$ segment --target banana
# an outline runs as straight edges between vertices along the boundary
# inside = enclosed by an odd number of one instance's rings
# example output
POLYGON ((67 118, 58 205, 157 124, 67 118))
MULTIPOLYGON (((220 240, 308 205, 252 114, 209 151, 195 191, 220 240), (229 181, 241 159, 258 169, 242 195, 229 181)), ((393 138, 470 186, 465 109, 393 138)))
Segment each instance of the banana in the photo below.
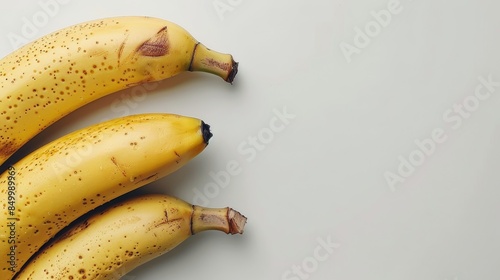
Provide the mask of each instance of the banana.
POLYGON ((114 204, 109 203, 90 213, 67 229, 63 230, 62 234, 52 240, 38 253, 27 264, 15 279, 118 279, 135 268, 157 257, 166 253, 196 233, 209 230, 216 230, 231 234, 242 233, 247 219, 238 212, 230 208, 206 208, 193 205, 174 197, 158 194, 148 194, 127 199, 114 204))
POLYGON ((0 213, 0 254, 2 261, 0 265, 0 279, 10 279, 19 269, 39 248, 59 231, 85 213, 115 198, 175 171, 204 150, 212 134, 208 125, 198 119, 179 115, 158 113, 135 115, 115 119, 83 128, 53 141, 36 150, 13 165, 0 176, 0 199, 2 206, 0 213))
POLYGON ((236 74, 238 65, 231 55, 217 52, 209 49, 197 41, 184 28, 159 18, 127 16, 101 19, 75 25, 50 34, 22 47, 0 60, 0 166, 24 144, 50 125, 76 109, 90 102, 117 91, 143 83, 162 80, 186 71, 201 71, 215 74, 231 84, 236 74))
POLYGON ((216 230, 231 234, 242 233, 247 219, 238 212, 230 208, 206 208, 189 204, 184 201, 174 197, 158 194, 148 194, 109 205, 85 215, 83 219, 64 230, 61 235, 51 241, 38 253, 27 264, 15 279, 23 280, 34 279, 118 279, 135 268, 171 250, 194 234, 209 230, 216 230))

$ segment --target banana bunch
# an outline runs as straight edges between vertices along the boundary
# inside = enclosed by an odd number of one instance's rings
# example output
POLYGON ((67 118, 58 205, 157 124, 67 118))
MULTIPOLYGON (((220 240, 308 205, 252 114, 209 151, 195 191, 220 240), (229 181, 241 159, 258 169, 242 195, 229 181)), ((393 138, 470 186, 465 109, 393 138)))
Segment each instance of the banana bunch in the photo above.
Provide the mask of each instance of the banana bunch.
POLYGON ((187 71, 204 71, 218 76, 231 84, 239 67, 231 55, 210 50, 196 40, 185 30, 176 24, 157 18, 131 16, 102 19, 74 25, 43 37, 17 50, 0 60, 0 165, 4 171, 0 176, 0 253, 2 261, 0 268, 0 279, 116 279, 141 264, 170 250, 194 233, 206 230, 218 230, 233 234, 242 232, 247 218, 230 208, 212 209, 191 205, 179 199, 163 195, 149 195, 120 201, 122 196, 178 170, 204 150, 212 136, 209 125, 197 118, 168 113, 150 113, 127 116, 95 124, 72 132, 37 149, 8 167, 2 165, 27 142, 50 125, 78 108, 108 94, 143 83, 165 79, 187 71))
MULTIPOLYGON (((9 171, 0 175, 0 186, 5 186, 14 181, 16 186, 14 209, 4 206, 0 215, 1 221, 7 221, 11 218, 16 218, 14 234, 12 234, 8 223, 0 223, 0 255, 5 256, 11 254, 14 258, 12 265, 6 267, 4 263, 0 274, 0 279, 5 279, 19 268, 45 243, 63 228, 88 211, 115 198, 174 172, 204 150, 211 136, 208 125, 196 118, 167 114, 145 114, 128 116, 108 121, 78 130, 43 146, 11 166, 9 171), (72 160, 75 154, 81 155, 80 160, 72 160), (15 244, 14 251, 11 244, 15 244)), ((0 189, 0 198, 8 197, 8 189, 4 187, 0 189)))

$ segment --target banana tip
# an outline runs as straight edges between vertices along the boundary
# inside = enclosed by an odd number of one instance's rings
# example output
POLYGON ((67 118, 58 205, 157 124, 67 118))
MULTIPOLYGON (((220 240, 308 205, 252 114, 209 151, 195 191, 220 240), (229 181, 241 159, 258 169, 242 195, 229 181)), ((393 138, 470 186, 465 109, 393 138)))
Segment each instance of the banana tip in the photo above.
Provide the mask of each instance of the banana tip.
POLYGON ((212 137, 213 135, 210 130, 210 125, 209 125, 202 121, 201 124, 201 130, 204 142, 204 143, 208 145, 209 141, 212 137))
POLYGON ((233 58, 232 62, 231 69, 226 80, 228 83, 232 84, 234 79, 238 72, 238 69, 239 63, 235 61, 234 60, 233 58))
POLYGON ((229 227, 229 233, 232 234, 242 234, 244 230, 245 225, 247 221, 247 218, 243 215, 237 211, 234 211, 236 210, 230 208, 228 213, 229 227))

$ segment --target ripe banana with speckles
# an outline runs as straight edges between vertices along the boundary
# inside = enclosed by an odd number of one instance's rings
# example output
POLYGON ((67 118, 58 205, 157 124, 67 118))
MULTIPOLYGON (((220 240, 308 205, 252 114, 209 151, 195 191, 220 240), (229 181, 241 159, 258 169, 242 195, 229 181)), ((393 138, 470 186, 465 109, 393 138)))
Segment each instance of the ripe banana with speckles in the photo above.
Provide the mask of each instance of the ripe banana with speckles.
POLYGON ((201 71, 218 75, 228 82, 232 82, 237 72, 237 64, 229 54, 223 54, 209 49, 197 41, 183 28, 173 23, 158 18, 129 16, 100 19, 75 25, 50 34, 22 47, 0 60, 0 166, 23 145, 41 131, 64 116, 90 102, 109 94, 138 84, 165 79, 186 71, 201 71))
POLYGON ((115 198, 165 176, 177 170, 204 150, 211 136, 209 126, 199 119, 179 115, 158 113, 133 115, 107 121, 78 130, 42 146, 13 165, 7 171, 0 175, 0 254, 2 262, 0 264, 0 279, 10 279, 33 254, 45 243, 64 227, 88 211, 115 198))
POLYGON ((216 230, 231 234, 242 233, 247 219, 238 212, 230 208, 206 208, 192 205, 173 197, 157 194, 149 194, 108 205, 91 213, 69 228, 64 230, 61 235, 51 241, 32 259, 15 279, 23 280, 56 279, 118 279, 133 269, 169 251, 187 239, 192 235, 206 230, 216 230))

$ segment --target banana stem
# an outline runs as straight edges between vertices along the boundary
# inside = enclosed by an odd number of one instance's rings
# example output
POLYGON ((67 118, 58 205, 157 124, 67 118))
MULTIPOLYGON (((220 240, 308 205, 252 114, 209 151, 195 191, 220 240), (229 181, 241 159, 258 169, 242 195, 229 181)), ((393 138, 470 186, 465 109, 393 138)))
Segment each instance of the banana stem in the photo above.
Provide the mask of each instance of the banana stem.
POLYGON ((233 55, 217 52, 208 48, 202 44, 198 42, 195 46, 192 59, 189 67, 189 71, 198 71, 207 72, 219 76, 227 82, 232 84, 233 81, 238 71, 238 62, 235 62, 232 56, 233 55))
POLYGON ((193 206, 193 214, 191 218, 191 228, 192 234, 208 230, 217 230, 222 231, 228 234, 242 234, 246 223, 247 218, 238 212, 231 208, 208 208, 197 206, 193 206))

